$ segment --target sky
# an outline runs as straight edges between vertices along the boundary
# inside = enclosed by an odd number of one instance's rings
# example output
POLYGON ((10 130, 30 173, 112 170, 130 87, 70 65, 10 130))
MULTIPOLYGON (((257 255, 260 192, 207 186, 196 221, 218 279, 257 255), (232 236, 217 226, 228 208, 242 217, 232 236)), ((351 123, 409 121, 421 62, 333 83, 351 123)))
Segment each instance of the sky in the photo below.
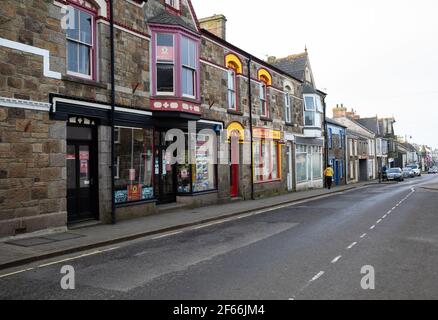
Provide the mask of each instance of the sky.
POLYGON ((434 0, 299 0, 192 0, 198 19, 215 14, 224 14, 227 18, 227 41, 263 59, 269 56, 281 57, 300 52, 307 46, 316 83, 318 88, 328 93, 327 104, 330 116, 333 107, 341 103, 349 109, 353 108, 361 117, 384 116, 394 116, 397 122, 395 126, 396 134, 408 138, 409 142, 428 145, 438 149, 438 1, 434 0))

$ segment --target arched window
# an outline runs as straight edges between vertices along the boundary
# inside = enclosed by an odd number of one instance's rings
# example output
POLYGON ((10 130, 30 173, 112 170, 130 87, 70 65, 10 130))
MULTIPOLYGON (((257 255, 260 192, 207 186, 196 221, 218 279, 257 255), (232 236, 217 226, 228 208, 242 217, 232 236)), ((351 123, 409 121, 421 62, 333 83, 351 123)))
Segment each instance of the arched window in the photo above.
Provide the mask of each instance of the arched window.
POLYGON ((260 83, 259 95, 260 101, 260 115, 263 117, 268 118, 269 116, 269 107, 267 91, 268 89, 268 79, 264 76, 259 77, 260 83))
POLYGON ((67 73, 71 75, 89 79, 95 79, 95 64, 96 45, 95 36, 96 29, 95 25, 96 17, 98 14, 98 8, 88 1, 78 2, 80 1, 70 0, 69 4, 66 23, 67 55, 67 73))
POLYGON ((292 118, 293 100, 292 102, 293 96, 292 98, 293 91, 290 85, 286 85, 285 88, 284 100, 285 110, 285 122, 288 123, 292 123, 292 118))
POLYGON ((238 109, 237 85, 237 74, 238 66, 233 62, 229 62, 228 65, 228 109, 231 110, 237 111, 238 109))

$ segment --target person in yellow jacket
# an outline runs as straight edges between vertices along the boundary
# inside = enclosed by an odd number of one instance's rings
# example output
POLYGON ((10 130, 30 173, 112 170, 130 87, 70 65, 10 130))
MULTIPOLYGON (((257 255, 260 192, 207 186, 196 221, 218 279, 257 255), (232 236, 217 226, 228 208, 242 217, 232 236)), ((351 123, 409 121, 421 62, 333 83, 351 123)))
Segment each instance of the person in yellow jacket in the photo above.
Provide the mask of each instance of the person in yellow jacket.
POLYGON ((324 174, 326 181, 327 188, 330 190, 331 189, 333 180, 334 172, 331 166, 332 165, 328 165, 326 169, 324 170, 324 174))

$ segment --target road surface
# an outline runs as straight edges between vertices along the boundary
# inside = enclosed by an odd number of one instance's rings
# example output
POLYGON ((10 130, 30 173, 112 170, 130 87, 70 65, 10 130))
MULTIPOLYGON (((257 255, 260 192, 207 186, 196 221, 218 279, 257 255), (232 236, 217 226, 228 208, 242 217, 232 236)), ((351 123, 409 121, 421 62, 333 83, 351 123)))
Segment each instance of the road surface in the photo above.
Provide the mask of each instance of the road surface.
POLYGON ((197 227, 183 232, 151 237, 125 243, 117 247, 107 247, 105 251, 71 255, 0 272, 0 299, 233 299, 269 299, 290 300, 313 299, 438 299, 438 190, 424 189, 423 185, 438 182, 438 176, 425 176, 397 184, 372 186, 237 219, 214 225, 197 227), (63 276, 60 271, 64 265, 71 265, 75 271, 75 290, 62 290, 60 283, 63 276), (375 274, 375 290, 364 290, 361 284, 363 277, 371 274, 361 274, 363 266, 370 266, 375 274))

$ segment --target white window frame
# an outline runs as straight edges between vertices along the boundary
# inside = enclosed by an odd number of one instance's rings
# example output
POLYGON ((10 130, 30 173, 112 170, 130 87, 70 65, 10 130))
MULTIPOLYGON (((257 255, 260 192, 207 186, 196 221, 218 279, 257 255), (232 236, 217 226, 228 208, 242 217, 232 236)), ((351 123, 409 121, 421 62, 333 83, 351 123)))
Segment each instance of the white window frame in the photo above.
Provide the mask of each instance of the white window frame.
MULTIPOLYGON (((82 12, 89 15, 91 18, 91 45, 76 39, 69 38, 67 32, 66 37, 66 67, 67 75, 70 75, 76 77, 92 80, 94 76, 94 72, 95 46, 95 31, 96 33, 95 24, 95 16, 89 12, 75 6, 70 5, 68 10, 72 9, 76 11, 82 12), (90 66, 90 74, 85 74, 68 70, 69 61, 68 52, 68 41, 72 42, 76 44, 83 45, 89 48, 90 62, 89 60, 90 66)), ((80 27, 80 18, 78 22, 80 27)), ((78 55, 78 61, 79 59, 79 53, 78 55)), ((78 63, 79 66, 79 60, 78 63)))
POLYGON ((173 8, 177 10, 180 10, 180 0, 165 0, 165 3, 173 8))
POLYGON ((228 109, 230 110, 237 111, 238 107, 237 100, 237 79, 236 72, 233 68, 229 68, 227 73, 228 79, 227 97, 228 109), (231 97, 233 97, 234 101, 234 107, 231 106, 230 96, 231 97))
MULTIPOLYGON (((194 41, 190 38, 185 36, 181 36, 180 41, 181 45, 185 37, 188 41, 190 45, 191 42, 194 46, 194 55, 195 53, 194 60, 194 66, 183 64, 182 58, 181 61, 181 92, 183 97, 192 98, 192 99, 196 99, 197 93, 197 65, 196 67, 197 61, 197 54, 198 56, 196 42, 194 41), (193 91, 194 95, 190 95, 183 92, 183 79, 182 79, 184 72, 182 70, 187 69, 193 72, 193 91)), ((181 46, 181 58, 182 56, 182 44, 181 46)))
POLYGON ((285 122, 288 123, 292 123, 292 111, 291 100, 291 96, 290 92, 286 90, 286 91, 284 95, 285 103, 285 122))

